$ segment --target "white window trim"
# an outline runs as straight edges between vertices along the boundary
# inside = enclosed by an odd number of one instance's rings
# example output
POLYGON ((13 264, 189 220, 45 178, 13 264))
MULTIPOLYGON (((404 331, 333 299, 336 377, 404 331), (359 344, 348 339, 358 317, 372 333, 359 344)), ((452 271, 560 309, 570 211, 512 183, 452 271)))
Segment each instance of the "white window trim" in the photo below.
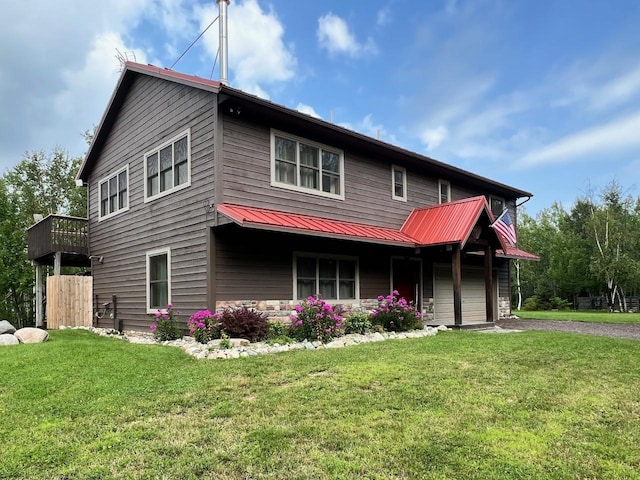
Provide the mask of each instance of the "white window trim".
MULTIPOLYGON (((152 308, 150 304, 151 299, 150 278, 150 258, 156 256, 166 254, 167 256, 167 274, 168 286, 167 284, 168 292, 167 299, 169 304, 172 303, 171 294, 171 249, 167 247, 146 252, 146 309, 148 314, 153 314, 157 312, 158 308, 152 308)), ((159 310, 163 313, 166 313, 166 309, 162 308, 159 310)))
POLYGON ((497 218, 506 208, 507 210, 505 199, 501 197, 493 195, 489 195, 488 204, 489 202, 489 210, 491 211, 495 218, 497 218), (492 208, 492 202, 495 198, 495 200, 499 200, 501 201, 503 206, 503 210, 497 214, 493 213, 492 208))
POLYGON ((130 186, 129 163, 114 173, 107 176, 101 179, 98 183, 97 191, 98 203, 98 221, 106 220, 119 214, 128 211, 130 207, 130 186), (123 171, 127 171, 127 206, 121 209, 119 209, 106 215, 102 216, 101 205, 101 185, 106 182, 108 183, 110 179, 114 177, 118 177, 123 171))
MULTIPOLYGON (((285 189, 307 194, 325 197, 338 200, 345 200, 345 189, 344 152, 345 151, 301 137, 277 130, 271 128, 270 143, 271 183, 271 186, 285 189), (275 139, 276 135, 282 137, 317 148, 327 150, 338 154, 340 158, 340 194, 335 194, 305 187, 279 182, 276 179, 275 139)), ((297 166, 299 169, 299 161, 297 161, 297 166)), ((298 149, 295 154, 298 155, 298 149)), ((320 177, 320 186, 322 181, 320 177)), ((298 173, 297 178, 300 178, 298 173)))
POLYGON ((447 186, 448 196, 448 202, 452 201, 452 198, 451 183, 448 181, 440 179, 438 183, 438 202, 439 204, 443 203, 442 200, 441 196, 442 186, 445 185, 447 186))
POLYGON ((395 200, 407 202, 407 177, 406 168, 395 165, 392 165, 391 172, 391 179, 392 199, 395 200), (395 171, 401 171, 403 175, 403 196, 397 196, 395 193, 395 179, 394 175, 395 171))
MULTIPOLYGON (((298 298, 297 285, 297 261, 298 257, 302 257, 318 259, 322 258, 325 259, 346 260, 355 262, 355 298, 343 299, 324 299, 326 303, 333 304, 339 304, 347 302, 360 301, 359 260, 357 256, 323 254, 308 252, 294 251, 292 264, 293 280, 293 300, 297 302, 305 299, 308 297, 298 298)), ((319 289, 318 278, 316 275, 316 295, 319 289)), ((339 296, 339 287, 337 290, 339 296)))
POLYGON ((192 166, 191 149, 191 135, 190 128, 188 128, 159 145, 148 151, 143 155, 144 175, 143 181, 144 183, 144 203, 151 202, 188 187, 191 185, 191 170, 192 166), (150 156, 185 136, 187 136, 187 180, 185 183, 159 193, 151 197, 148 196, 147 159, 150 156))

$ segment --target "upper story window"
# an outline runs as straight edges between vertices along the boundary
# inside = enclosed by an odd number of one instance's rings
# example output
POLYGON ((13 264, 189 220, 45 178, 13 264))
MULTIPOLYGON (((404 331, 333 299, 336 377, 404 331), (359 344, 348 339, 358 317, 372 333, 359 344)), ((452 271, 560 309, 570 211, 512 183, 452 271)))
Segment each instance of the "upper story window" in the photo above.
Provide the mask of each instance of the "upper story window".
POLYGON ((393 165, 391 170, 392 172, 392 198, 395 200, 407 201, 407 183, 406 168, 393 165))
POLYGON ((319 294, 324 300, 352 300, 358 298, 358 266, 356 257, 310 256, 299 254, 294 257, 294 295, 296 299, 302 299, 319 294))
POLYGON ((99 220, 109 217, 121 212, 128 210, 129 201, 128 200, 128 194, 129 190, 128 185, 128 173, 129 169, 127 165, 112 175, 104 179, 99 182, 99 220))
POLYGON ((496 218, 500 215, 501 215, 504 210, 505 206, 505 201, 501 198, 491 196, 489 199, 490 207, 491 211, 496 218))
POLYGON ((145 201, 157 198, 186 187, 190 185, 190 130, 187 130, 162 144, 144 155, 145 189, 145 201))
POLYGON ((272 164, 271 185, 298 191, 336 198, 344 200, 344 185, 343 160, 344 156, 341 150, 287 134, 272 130, 271 135, 271 160, 272 164))
POLYGON ((439 180, 439 204, 450 202, 451 200, 451 187, 450 182, 443 180, 439 180))

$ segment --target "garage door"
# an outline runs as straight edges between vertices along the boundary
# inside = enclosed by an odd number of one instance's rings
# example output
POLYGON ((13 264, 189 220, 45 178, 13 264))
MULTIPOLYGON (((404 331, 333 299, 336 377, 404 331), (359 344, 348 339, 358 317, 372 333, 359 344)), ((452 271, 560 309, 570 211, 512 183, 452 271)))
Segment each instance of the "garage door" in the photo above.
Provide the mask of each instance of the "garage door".
MULTIPOLYGON (((484 270, 480 267, 462 267, 462 323, 481 322, 486 321, 486 305, 484 275, 484 270)), ((454 324, 453 290, 453 279, 450 265, 435 265, 434 270, 434 316, 436 322, 454 324)))

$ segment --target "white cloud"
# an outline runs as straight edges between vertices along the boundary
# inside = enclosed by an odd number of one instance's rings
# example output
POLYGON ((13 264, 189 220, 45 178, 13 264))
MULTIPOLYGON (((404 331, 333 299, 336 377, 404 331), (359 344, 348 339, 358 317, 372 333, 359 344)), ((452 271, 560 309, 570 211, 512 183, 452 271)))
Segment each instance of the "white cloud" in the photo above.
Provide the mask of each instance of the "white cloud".
MULTIPOLYGON (((228 11, 228 28, 229 74, 232 85, 259 96, 269 98, 264 89, 266 85, 273 85, 291 80, 295 75, 297 63, 292 46, 284 44, 284 27, 273 10, 264 12, 256 0, 232 2, 232 7, 228 11)), ((203 36, 206 53, 213 59, 218 51, 219 38, 218 29, 212 28, 203 36)), ((196 9, 203 30, 217 15, 218 7, 213 3, 205 7, 196 9)))
POLYGON ((427 151, 431 151, 435 149, 440 146, 447 136, 448 132, 447 126, 441 125, 437 126, 439 127, 424 130, 420 135, 421 141, 425 144, 427 151))
POLYGON ((557 163, 567 163, 596 157, 607 160, 613 154, 630 150, 640 148, 640 114, 633 114, 599 126, 581 131, 558 140, 524 156, 513 166, 517 168, 526 168, 557 163))
POLYGON ((302 113, 306 114, 319 119, 323 118, 315 111, 313 107, 302 103, 298 103, 298 104, 295 109, 302 113))
POLYGON ((635 69, 611 80, 600 88, 593 90, 591 98, 591 106, 598 110, 607 109, 624 103, 640 94, 640 64, 635 69))
POLYGON ((318 28, 316 33, 320 46, 328 51, 330 55, 341 54, 345 54, 353 57, 357 57, 366 54, 373 54, 378 52, 372 39, 368 39, 365 43, 359 43, 351 32, 345 20, 330 12, 318 19, 318 28))

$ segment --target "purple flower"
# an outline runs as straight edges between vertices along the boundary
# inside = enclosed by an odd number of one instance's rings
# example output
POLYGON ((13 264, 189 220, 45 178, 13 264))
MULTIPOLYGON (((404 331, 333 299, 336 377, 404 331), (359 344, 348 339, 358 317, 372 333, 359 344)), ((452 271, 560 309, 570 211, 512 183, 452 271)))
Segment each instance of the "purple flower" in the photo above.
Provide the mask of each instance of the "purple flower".
POLYGON ((381 295, 380 294, 377 298, 378 301, 380 302, 384 300, 384 297, 381 295))
POLYGON ((149 327, 152 332, 156 330, 157 329, 157 325, 155 324, 151 324, 149 327))
POLYGON ((155 313, 155 317, 158 318, 162 315, 161 311, 159 310, 155 313))
POLYGON ((295 326, 299 327, 302 326, 303 323, 302 320, 298 320, 295 324, 295 326))
POLYGON ((397 290, 393 290, 392 294, 395 296, 399 295, 399 292, 397 290))

